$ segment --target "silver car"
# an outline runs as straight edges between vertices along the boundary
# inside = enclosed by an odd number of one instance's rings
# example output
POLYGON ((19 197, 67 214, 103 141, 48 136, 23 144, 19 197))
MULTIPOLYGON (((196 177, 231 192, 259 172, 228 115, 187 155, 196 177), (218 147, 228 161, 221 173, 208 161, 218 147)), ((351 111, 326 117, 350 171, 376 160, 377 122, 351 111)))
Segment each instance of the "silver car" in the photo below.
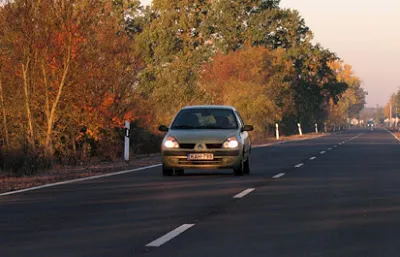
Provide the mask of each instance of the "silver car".
POLYGON ((186 107, 179 111, 169 128, 164 125, 159 126, 159 130, 167 133, 162 143, 161 150, 162 161, 163 165, 162 170, 164 176, 171 176, 174 172, 178 175, 182 175, 185 169, 201 168, 206 169, 233 169, 235 175, 249 174, 250 170, 250 163, 251 141, 248 132, 253 130, 253 126, 245 124, 235 108, 227 106, 206 105, 208 106, 194 106, 186 107))

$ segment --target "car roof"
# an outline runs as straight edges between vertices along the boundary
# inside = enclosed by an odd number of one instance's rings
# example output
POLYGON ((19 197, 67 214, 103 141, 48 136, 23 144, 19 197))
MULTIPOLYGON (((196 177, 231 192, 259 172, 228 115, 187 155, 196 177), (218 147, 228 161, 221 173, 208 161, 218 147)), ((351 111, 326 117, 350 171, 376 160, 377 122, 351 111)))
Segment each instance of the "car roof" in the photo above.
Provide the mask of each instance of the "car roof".
POLYGON ((192 106, 187 106, 182 109, 226 109, 236 111, 236 109, 235 108, 231 106, 221 105, 196 105, 192 106))

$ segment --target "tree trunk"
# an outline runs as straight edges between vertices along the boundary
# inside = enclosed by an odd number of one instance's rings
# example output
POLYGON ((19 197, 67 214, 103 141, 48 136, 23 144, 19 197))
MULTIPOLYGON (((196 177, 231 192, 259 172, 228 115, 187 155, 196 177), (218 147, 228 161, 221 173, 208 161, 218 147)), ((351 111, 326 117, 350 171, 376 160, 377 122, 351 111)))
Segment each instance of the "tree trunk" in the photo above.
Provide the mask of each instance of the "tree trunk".
POLYGON ((29 95, 28 84, 28 75, 27 73, 29 68, 30 60, 29 56, 26 64, 22 64, 22 69, 24 84, 25 103, 26 115, 27 113, 28 133, 28 140, 30 145, 34 151, 36 150, 34 136, 34 132, 32 118, 29 95))
POLYGON ((3 94, 3 90, 1 76, 1 72, 0 74, 0 103, 2 111, 3 119, 3 124, 5 136, 5 144, 6 150, 9 150, 9 139, 7 123, 7 115, 5 107, 5 103, 3 94))
POLYGON ((74 164, 76 164, 78 159, 77 151, 76 146, 75 133, 71 133, 71 140, 73 155, 73 160, 72 160, 74 164))
POLYGON ((52 107, 49 114, 48 115, 47 121, 46 142, 45 140, 46 154, 48 156, 52 156, 53 154, 53 146, 51 138, 53 131, 53 127, 56 111, 61 98, 66 81, 66 77, 67 77, 69 71, 69 67, 71 59, 72 41, 72 37, 70 34, 69 39, 68 46, 67 55, 64 62, 64 68, 61 80, 59 86, 56 98, 52 105, 52 107))
POLYGON ((45 90, 45 112, 46 118, 48 121, 50 113, 49 103, 48 86, 47 74, 45 64, 42 64, 42 68, 43 78, 45 90))

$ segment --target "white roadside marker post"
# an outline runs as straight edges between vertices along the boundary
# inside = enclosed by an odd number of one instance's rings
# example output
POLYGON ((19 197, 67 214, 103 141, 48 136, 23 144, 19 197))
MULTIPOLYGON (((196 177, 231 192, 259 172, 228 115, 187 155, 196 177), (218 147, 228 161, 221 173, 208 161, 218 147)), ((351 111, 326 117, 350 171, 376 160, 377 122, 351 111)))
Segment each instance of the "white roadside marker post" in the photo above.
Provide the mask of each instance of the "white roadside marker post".
POLYGON ((130 129, 130 123, 129 121, 125 121, 125 142, 124 159, 125 161, 129 161, 129 155, 130 157, 129 150, 129 145, 130 129))
POLYGON ((298 125, 299 135, 302 136, 303 135, 301 125, 299 122, 298 125))
POLYGON ((276 125, 276 138, 278 141, 280 137, 279 130, 279 126, 277 122, 276 125))
POLYGON ((318 134, 319 133, 318 130, 318 124, 316 122, 315 127, 315 133, 318 134))
POLYGON ((324 126, 324 132, 327 133, 327 125, 325 121, 324 126))

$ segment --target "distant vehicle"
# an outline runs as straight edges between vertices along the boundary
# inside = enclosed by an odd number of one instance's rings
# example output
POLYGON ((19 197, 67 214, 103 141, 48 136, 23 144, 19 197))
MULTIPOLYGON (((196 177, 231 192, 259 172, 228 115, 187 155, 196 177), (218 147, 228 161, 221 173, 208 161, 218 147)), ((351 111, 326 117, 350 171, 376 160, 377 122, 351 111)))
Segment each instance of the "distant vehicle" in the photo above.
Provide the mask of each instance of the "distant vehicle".
POLYGON ((161 149, 162 163, 162 172, 164 176, 171 176, 175 172, 176 175, 184 175, 184 169, 200 168, 207 169, 233 169, 235 175, 250 174, 250 163, 251 141, 248 132, 253 130, 253 126, 249 125, 245 125, 241 117, 235 108, 228 106, 205 105, 203 106, 192 106, 186 107, 179 111, 174 119, 170 128, 164 125, 159 126, 159 130, 167 133, 162 143, 161 149))
POLYGON ((367 127, 371 129, 372 131, 374 129, 375 125, 374 121, 372 120, 368 120, 367 123, 367 127))

